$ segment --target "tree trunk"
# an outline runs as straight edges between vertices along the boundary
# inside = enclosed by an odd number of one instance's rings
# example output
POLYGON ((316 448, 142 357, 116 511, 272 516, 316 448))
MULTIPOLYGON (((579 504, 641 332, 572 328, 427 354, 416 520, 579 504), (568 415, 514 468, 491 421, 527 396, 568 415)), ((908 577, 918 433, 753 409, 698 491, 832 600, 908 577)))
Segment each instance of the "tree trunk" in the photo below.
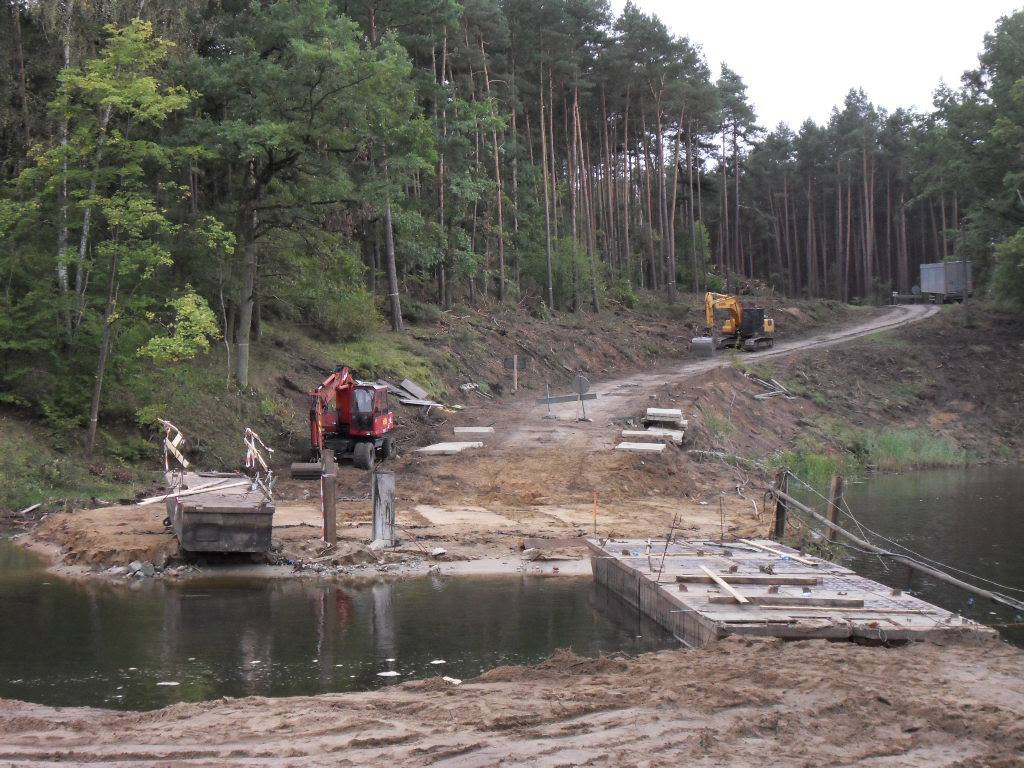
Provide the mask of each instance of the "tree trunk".
POLYGON ((399 290, 398 277, 396 263, 391 203, 388 202, 385 211, 384 226, 385 234, 386 261, 388 277, 390 312, 391 316, 391 327, 394 332, 401 332, 403 328, 399 290))
POLYGON ((14 0, 11 4, 13 19, 14 53, 17 62, 19 98, 22 117, 25 147, 26 153, 31 147, 31 136, 30 117, 27 92, 24 54, 23 50, 20 11, 21 0, 14 0))
POLYGON ((90 461, 93 453, 98 426, 98 419, 102 393, 102 388, 110 347, 112 328, 115 318, 114 312, 116 305, 118 285, 119 256, 116 247, 111 262, 111 270, 108 281, 107 300, 103 317, 103 326, 95 376, 84 455, 86 462, 90 461))
POLYGON ((239 309, 236 336, 236 376, 239 386, 244 389, 248 386, 250 346, 256 275, 258 268, 257 252, 255 240, 257 219, 256 200, 252 199, 246 203, 242 216, 243 222, 243 258, 241 268, 241 287, 238 305, 239 309))
MULTIPOLYGON (((503 190, 497 129, 492 127, 491 134, 496 190, 495 195, 496 203, 498 252, 499 272, 499 289, 498 294, 500 303, 506 303, 506 272, 504 248, 503 215, 503 190)), ((482 36, 480 44, 485 83, 485 91, 490 99, 491 92, 486 53, 482 36)))
POLYGON ((555 309, 553 286, 552 239, 551 205, 549 183, 547 148, 547 137, 545 113, 543 81, 543 72, 541 71, 541 85, 539 89, 539 97, 540 127, 543 171, 542 175, 544 191, 546 250, 546 272, 548 305, 551 310, 555 309))

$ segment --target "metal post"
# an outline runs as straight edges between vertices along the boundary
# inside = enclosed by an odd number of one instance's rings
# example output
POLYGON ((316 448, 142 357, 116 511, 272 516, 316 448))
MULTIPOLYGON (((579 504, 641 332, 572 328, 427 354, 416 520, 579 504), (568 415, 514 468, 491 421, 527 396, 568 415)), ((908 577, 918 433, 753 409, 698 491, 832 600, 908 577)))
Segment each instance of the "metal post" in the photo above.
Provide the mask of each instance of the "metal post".
POLYGON ((331 546, 337 543, 336 499, 337 477, 337 465, 333 450, 324 450, 322 458, 322 469, 320 481, 321 489, 321 499, 323 522, 323 540, 331 546))
MULTIPOLYGON (((781 541, 785 531, 787 511, 787 504, 782 496, 776 494, 776 506, 774 524, 772 532, 772 538, 777 541, 781 541)), ((788 470, 783 469, 777 473, 775 481, 775 488, 784 494, 788 492, 788 470)))

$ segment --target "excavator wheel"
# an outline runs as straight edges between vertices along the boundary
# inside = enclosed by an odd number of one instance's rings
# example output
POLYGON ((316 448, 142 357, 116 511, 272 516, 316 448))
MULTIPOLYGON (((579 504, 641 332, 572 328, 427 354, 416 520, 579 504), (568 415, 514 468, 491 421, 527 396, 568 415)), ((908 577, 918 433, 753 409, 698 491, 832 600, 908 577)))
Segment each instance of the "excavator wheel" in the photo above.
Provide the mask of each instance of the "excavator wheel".
POLYGON ((356 443, 353 452, 353 464, 356 468, 368 470, 372 470, 374 465, 375 453, 373 443, 369 441, 363 441, 356 443))

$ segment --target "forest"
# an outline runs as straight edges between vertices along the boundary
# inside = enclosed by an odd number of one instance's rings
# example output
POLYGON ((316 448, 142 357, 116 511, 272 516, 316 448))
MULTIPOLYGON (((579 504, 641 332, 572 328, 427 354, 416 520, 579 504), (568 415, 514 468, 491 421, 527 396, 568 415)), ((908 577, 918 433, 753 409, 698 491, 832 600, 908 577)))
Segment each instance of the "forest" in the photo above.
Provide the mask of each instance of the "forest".
POLYGON ((0 32, 0 337, 0 403, 84 434, 88 456, 109 401, 107 383, 201 355, 215 344, 226 350, 236 387, 249 387, 250 345, 259 344, 263 322, 290 321, 339 339, 356 339, 381 323, 402 332, 404 303, 519 307, 541 313, 598 313, 652 295, 670 305, 681 292, 715 289, 883 304, 893 292, 911 292, 920 262, 971 258, 979 293, 1010 304, 1024 301, 1024 14, 1004 17, 979 45, 979 63, 958 84, 937 85, 932 112, 886 111, 853 88, 825 124, 761 126, 740 73, 706 60, 700 45, 629 2, 617 16, 603 0, 220 0, 5 0, 0 32))

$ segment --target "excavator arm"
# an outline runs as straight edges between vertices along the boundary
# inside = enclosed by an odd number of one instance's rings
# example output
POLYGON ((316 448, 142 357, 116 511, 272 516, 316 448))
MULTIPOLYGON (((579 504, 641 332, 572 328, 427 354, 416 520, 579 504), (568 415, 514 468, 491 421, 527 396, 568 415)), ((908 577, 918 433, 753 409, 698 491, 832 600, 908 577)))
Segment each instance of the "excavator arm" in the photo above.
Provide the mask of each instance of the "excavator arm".
POLYGON ((710 292, 706 292, 705 297, 705 315, 706 325, 709 333, 716 331, 724 335, 735 333, 742 323, 742 304, 735 296, 710 292))

